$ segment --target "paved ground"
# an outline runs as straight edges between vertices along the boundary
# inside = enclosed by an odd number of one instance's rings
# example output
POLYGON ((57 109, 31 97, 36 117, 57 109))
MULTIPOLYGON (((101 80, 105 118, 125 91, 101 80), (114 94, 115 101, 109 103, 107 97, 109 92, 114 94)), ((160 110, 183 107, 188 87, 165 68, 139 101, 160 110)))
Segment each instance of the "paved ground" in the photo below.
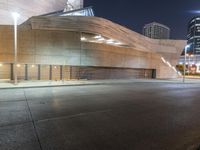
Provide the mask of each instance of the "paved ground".
POLYGON ((199 93, 200 84, 190 84, 155 82, 155 83, 149 82, 114 83, 99 85, 92 85, 63 87, 31 88, 25 89, 21 88, 17 89, 0 89, 0 150, 196 150, 200 143, 200 102, 199 93))
MULTIPOLYGON (((128 79, 106 80, 77 80, 59 81, 18 81, 18 85, 17 83, 16 85, 9 81, 5 80, 0 80, 0 89, 21 88, 40 87, 50 87, 67 86, 72 86, 83 85, 87 85, 112 84, 117 82, 118 83, 127 83, 144 82, 155 82, 172 83, 183 83, 183 79, 182 78, 178 78, 176 79, 162 79, 158 80, 146 79, 128 79)), ((188 83, 193 83, 200 84, 200 78, 186 78, 185 82, 188 83)))

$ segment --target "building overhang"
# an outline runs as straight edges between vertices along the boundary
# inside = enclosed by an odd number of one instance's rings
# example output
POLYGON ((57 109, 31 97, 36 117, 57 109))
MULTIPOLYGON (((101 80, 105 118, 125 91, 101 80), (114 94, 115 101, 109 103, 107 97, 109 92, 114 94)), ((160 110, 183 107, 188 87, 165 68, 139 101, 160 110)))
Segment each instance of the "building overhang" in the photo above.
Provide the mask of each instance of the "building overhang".
POLYGON ((133 31, 125 27, 118 24, 112 22, 106 19, 92 16, 41 16, 37 16, 29 19, 28 21, 21 25, 21 27, 28 25, 30 25, 31 29, 36 30, 58 30, 73 31, 93 34, 96 35, 100 35, 103 37, 107 38, 107 40, 114 40, 122 43, 128 47, 131 47, 138 50, 159 53, 171 53, 178 54, 180 55, 186 44, 186 40, 163 40, 151 39, 133 31))

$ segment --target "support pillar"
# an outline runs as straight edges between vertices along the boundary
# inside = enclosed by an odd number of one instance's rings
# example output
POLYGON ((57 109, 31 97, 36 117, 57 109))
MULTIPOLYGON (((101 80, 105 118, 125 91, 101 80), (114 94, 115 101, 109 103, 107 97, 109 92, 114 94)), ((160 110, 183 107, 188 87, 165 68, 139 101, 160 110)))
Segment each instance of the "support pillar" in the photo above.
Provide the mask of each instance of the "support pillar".
POLYGON ((72 78, 72 66, 68 66, 70 67, 70 81, 72 78))
POLYGON ((52 65, 50 65, 49 74, 49 80, 52 80, 52 65))
POLYGON ((10 72, 11 72, 10 76, 10 80, 14 80, 14 67, 13 63, 11 64, 10 65, 10 72))
POLYGON ((152 72, 152 79, 156 79, 156 69, 153 69, 152 72))
POLYGON ((60 80, 63 80, 63 67, 64 66, 60 65, 60 80))
POLYGON ((25 80, 28 80, 28 66, 29 65, 25 64, 25 80))
POLYGON ((38 65, 38 80, 41 80, 41 65, 38 65))

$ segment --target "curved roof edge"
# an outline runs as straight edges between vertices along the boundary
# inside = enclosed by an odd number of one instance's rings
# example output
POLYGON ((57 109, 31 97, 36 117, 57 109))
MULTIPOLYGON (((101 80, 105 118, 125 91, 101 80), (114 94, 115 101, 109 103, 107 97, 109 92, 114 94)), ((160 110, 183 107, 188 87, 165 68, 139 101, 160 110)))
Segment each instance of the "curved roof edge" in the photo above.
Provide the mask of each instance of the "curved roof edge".
POLYGON ((106 19, 97 17, 69 16, 63 16, 65 17, 57 16, 37 16, 29 19, 28 21, 21 25, 22 27, 28 25, 30 25, 32 29, 49 30, 60 30, 73 31, 90 33, 99 34, 103 36, 115 39, 123 42, 132 47, 136 48, 141 51, 145 51, 158 52, 162 50, 160 46, 164 45, 162 46, 168 47, 165 51, 172 52, 177 52, 178 48, 180 52, 181 53, 183 49, 186 44, 186 40, 167 40, 151 39, 140 34, 125 27, 106 19))

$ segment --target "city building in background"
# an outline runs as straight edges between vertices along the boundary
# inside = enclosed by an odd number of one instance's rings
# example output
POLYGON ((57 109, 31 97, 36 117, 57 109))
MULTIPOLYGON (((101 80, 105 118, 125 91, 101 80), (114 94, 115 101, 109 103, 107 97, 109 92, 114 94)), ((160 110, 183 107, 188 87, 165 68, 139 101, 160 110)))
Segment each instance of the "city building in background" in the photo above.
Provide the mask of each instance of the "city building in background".
POLYGON ((169 39, 170 37, 170 28, 165 25, 159 23, 153 22, 152 23, 146 24, 143 28, 143 35, 149 37, 149 38, 158 39, 169 39))
MULTIPOLYGON (((199 73, 200 73, 200 16, 195 16, 197 17, 193 17, 188 23, 187 30, 187 45, 189 45, 189 47, 186 52, 186 68, 188 73, 194 73, 192 74, 199 73)), ((183 52, 181 56, 179 61, 179 65, 180 65, 184 64, 185 58, 184 53, 184 49, 183 52)))
POLYGON ((187 41, 188 45, 190 45, 190 49, 188 51, 189 54, 200 55, 200 16, 198 16, 193 18, 189 21, 188 26, 187 37, 188 43, 187 41))

